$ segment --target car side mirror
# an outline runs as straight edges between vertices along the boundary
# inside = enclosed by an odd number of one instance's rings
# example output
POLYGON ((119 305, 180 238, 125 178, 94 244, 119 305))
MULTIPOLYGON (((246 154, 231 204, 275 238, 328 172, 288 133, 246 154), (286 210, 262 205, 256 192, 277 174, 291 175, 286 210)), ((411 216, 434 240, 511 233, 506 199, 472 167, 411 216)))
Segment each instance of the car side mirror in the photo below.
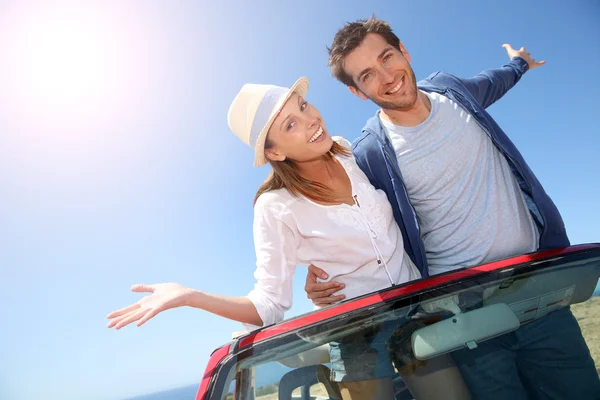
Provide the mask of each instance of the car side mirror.
POLYGON ((477 343, 511 332, 519 328, 520 324, 519 320, 509 306, 503 303, 498 303, 464 313, 457 314, 452 317, 416 330, 411 334, 411 343, 416 359, 423 360, 466 347, 472 349, 477 347, 477 343))

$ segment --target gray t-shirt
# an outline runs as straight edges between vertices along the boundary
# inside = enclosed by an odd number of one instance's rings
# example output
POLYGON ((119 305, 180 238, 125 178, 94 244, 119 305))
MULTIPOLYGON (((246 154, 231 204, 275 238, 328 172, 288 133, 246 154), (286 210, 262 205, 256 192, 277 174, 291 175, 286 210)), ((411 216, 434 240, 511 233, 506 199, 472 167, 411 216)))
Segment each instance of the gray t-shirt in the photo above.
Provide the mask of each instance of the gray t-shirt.
POLYGON ((397 126, 380 118, 393 145, 410 200, 416 211, 429 265, 429 273, 433 275, 461 267, 471 266, 533 251, 538 247, 539 234, 519 187, 505 158, 478 124, 460 105, 439 94, 423 92, 430 98, 432 107, 429 117, 417 127, 405 127, 397 126))

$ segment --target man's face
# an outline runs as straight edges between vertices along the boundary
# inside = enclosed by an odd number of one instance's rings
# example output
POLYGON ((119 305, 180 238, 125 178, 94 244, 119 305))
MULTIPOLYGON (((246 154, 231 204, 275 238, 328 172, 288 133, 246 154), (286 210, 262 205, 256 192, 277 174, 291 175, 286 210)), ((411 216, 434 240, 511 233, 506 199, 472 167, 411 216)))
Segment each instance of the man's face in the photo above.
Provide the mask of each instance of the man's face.
POLYGON ((411 108, 416 102, 418 92, 415 75, 409 63, 410 57, 401 44, 402 52, 388 43, 381 35, 371 33, 367 35, 361 44, 344 59, 344 69, 353 79, 357 87, 350 87, 351 92, 363 99, 369 99, 384 109, 394 110, 411 108))

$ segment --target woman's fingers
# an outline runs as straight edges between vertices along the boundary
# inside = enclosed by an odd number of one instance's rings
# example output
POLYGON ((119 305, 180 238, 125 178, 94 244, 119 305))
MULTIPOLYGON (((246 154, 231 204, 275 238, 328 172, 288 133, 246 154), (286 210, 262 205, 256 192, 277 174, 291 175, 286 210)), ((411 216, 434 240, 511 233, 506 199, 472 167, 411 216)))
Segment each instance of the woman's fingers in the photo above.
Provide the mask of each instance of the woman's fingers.
POLYGON ((115 328, 118 330, 125 326, 126 326, 131 323, 140 319, 143 315, 149 311, 146 309, 140 309, 134 311, 129 314, 115 325, 115 328))
POLYGON ((108 328, 112 328, 118 323, 125 318, 128 314, 127 315, 115 318, 110 321, 107 326, 108 328))
MULTIPOLYGON (((140 308, 139 302, 134 304, 130 305, 121 309, 114 311, 107 315, 107 318, 110 319, 122 316, 132 311, 140 308)), ((154 292, 155 289, 153 285, 136 284, 131 287, 132 292, 154 292)))
POLYGON ((127 313, 113 319, 112 319, 108 325, 108 328, 111 328, 120 323, 120 322, 141 311, 141 308, 137 308, 132 310, 127 313))
POLYGON ((157 309, 151 309, 138 321, 137 326, 139 327, 141 326, 150 319, 157 315, 158 313, 162 311, 163 310, 157 309))
POLYGON ((155 288, 154 289, 154 285, 136 284, 131 287, 131 291, 136 292, 154 292, 155 288))
POLYGON ((164 284, 154 284, 150 285, 142 284, 136 284, 131 286, 132 292, 149 292, 153 295, 145 296, 136 303, 111 313, 106 317, 112 320, 108 323, 108 328, 116 328, 117 330, 133 322, 138 321, 137 326, 140 326, 156 315, 164 310, 185 305, 185 299, 191 290, 175 283, 168 283, 164 284))
POLYGON ((140 308, 140 305, 137 303, 131 305, 118 310, 111 312, 113 313, 108 314, 107 318, 110 319, 118 317, 126 314, 136 309, 140 308))

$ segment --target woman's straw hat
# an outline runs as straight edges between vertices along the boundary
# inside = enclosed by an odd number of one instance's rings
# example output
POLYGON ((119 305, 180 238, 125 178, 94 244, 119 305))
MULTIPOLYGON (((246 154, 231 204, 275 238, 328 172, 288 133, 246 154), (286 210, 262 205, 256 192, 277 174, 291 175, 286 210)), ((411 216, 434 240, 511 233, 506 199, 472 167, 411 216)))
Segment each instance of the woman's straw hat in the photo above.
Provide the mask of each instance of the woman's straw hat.
POLYGON ((254 84, 245 84, 232 102, 228 112, 228 124, 233 133, 246 144, 253 148, 255 153, 254 166, 261 166, 267 163, 264 152, 264 146, 267 133, 275 119, 288 99, 295 93, 304 97, 308 89, 308 79, 302 76, 289 88, 272 85, 254 84))

